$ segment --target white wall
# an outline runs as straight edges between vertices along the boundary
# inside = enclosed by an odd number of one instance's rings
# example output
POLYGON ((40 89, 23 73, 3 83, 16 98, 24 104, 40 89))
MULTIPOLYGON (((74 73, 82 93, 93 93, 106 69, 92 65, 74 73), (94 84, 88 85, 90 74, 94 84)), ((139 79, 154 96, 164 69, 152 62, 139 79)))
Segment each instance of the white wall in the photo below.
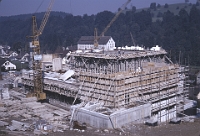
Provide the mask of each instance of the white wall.
MULTIPOLYGON (((104 45, 100 44, 98 46, 99 49, 103 49, 104 47, 104 50, 114 50, 115 44, 114 40, 111 38, 110 38, 108 42, 104 45)), ((94 48, 94 44, 78 44, 77 47, 78 45, 78 50, 82 50, 89 49, 87 50, 92 49, 94 48)))
POLYGON ((62 69, 62 58, 57 58, 53 59, 53 71, 58 71, 62 69))
POLYGON ((73 115, 73 121, 77 121, 82 124, 83 123, 85 123, 96 128, 109 128, 107 129, 119 128, 126 124, 136 121, 144 119, 146 117, 150 117, 151 115, 151 104, 149 103, 146 104, 134 107, 128 109, 120 110, 115 112, 110 115, 108 115, 96 112, 91 109, 87 108, 81 108, 75 105, 73 106, 71 106, 71 111, 75 111, 73 115))
POLYGON ((43 54, 42 57, 42 61, 45 62, 52 62, 53 60, 53 54, 43 54))
POLYGON ((94 48, 94 45, 92 44, 78 44, 78 50, 92 49, 94 48))

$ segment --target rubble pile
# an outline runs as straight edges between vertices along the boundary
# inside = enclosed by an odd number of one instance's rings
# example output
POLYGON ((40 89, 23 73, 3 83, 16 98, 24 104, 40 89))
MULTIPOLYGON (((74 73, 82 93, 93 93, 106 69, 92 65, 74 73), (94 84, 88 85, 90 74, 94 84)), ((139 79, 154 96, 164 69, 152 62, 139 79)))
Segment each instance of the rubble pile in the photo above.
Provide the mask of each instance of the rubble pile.
MULTIPOLYGON (((69 122, 67 121, 70 115, 70 112, 60 108, 51 105, 47 103, 43 103, 37 102, 37 98, 33 97, 31 98, 10 99, 4 99, 0 101, 0 118, 2 121, 0 121, 0 126, 7 126, 7 128, 11 131, 33 131, 35 135, 36 134, 47 134, 50 132, 62 132, 65 130, 69 129, 69 122), (11 122, 9 123, 3 121, 3 120, 7 120, 5 119, 17 119, 15 120, 11 120, 11 122)), ((17 93, 12 93, 12 95, 15 94, 17 95, 17 93)), ((15 96, 15 98, 20 98, 16 96, 15 96)))

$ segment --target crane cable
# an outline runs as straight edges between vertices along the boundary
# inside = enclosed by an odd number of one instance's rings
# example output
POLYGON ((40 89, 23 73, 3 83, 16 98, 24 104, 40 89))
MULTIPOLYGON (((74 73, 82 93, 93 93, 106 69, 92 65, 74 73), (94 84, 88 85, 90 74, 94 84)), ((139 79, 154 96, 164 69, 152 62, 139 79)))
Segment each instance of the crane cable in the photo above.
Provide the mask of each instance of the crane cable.
POLYGON ((38 7, 35 12, 36 14, 43 3, 45 1, 43 0, 38 7))

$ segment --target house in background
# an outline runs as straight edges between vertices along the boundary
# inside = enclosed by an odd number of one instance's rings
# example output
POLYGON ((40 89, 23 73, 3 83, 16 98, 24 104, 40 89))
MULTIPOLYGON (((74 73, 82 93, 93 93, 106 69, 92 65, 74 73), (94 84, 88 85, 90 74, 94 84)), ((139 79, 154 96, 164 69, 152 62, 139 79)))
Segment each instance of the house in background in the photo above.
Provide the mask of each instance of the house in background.
POLYGON ((14 57, 15 59, 18 55, 18 53, 14 51, 10 51, 8 55, 8 58, 13 58, 14 57))
MULTIPOLYGON (((94 36, 82 36, 79 40, 77 44, 77 46, 78 50, 87 50, 94 49, 94 36)), ((115 48, 115 42, 111 36, 103 36, 99 38, 98 43, 98 49, 104 49, 106 51, 110 50, 114 50, 115 48)))
POLYGON ((30 60, 30 55, 28 53, 24 53, 26 54, 23 54, 20 60, 21 61, 25 62, 29 62, 30 60))
POLYGON ((1 67, 5 67, 5 70, 16 70, 16 65, 15 65, 9 61, 5 61, 1 66, 1 67))
POLYGON ((1 56, 1 58, 6 58, 12 60, 17 60, 18 53, 14 51, 8 51, 10 52, 6 54, 1 56))
POLYGON ((4 56, 7 55, 6 51, 5 50, 5 46, 4 48, 1 44, 0 47, 0 56, 4 56))

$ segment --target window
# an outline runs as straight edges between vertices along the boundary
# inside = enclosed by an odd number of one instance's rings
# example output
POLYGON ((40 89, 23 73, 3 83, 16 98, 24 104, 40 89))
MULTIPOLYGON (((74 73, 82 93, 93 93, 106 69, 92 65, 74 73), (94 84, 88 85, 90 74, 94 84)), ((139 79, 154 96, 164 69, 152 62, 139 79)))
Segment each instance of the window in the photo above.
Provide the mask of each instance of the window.
POLYGON ((9 65, 9 62, 6 62, 5 65, 9 65))
POLYGON ((125 104, 129 104, 130 98, 129 97, 129 93, 125 93, 125 104))

